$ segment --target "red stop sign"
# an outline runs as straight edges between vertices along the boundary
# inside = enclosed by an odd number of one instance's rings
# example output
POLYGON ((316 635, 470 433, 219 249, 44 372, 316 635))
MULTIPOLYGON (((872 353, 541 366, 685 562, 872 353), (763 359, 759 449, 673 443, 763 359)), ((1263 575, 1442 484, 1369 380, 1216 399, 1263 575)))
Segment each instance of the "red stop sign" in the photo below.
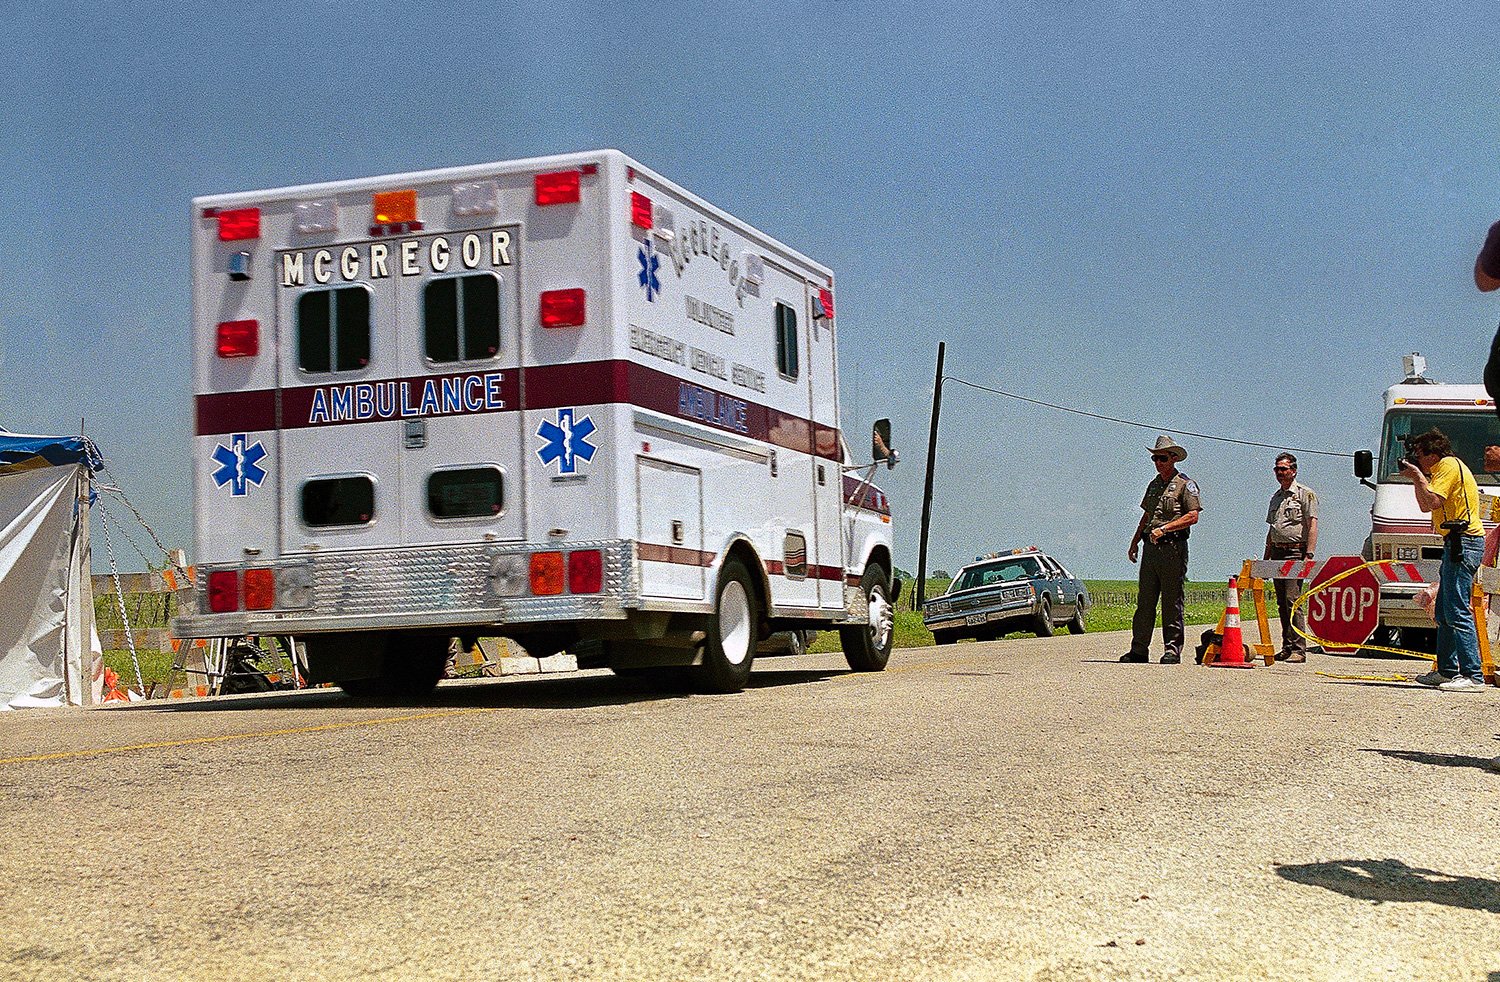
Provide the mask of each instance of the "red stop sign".
POLYGON ((1379 584, 1371 569, 1363 569, 1324 589, 1318 589, 1319 585, 1363 564, 1362 557, 1338 556, 1327 560, 1308 586, 1310 595, 1306 600, 1308 629, 1318 638, 1346 647, 1357 647, 1369 639, 1379 624, 1379 584))

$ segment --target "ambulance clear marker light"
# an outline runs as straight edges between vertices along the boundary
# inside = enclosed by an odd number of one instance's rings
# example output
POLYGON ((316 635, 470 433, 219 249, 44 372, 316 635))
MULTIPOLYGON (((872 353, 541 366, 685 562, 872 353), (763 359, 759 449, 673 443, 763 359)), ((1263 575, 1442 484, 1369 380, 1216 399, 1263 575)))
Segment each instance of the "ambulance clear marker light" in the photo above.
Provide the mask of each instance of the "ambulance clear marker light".
POLYGON ((602 592, 602 553, 598 550, 578 550, 568 554, 568 577, 569 591, 574 594, 590 594, 602 592))
POLYGON ((219 224, 218 236, 221 241, 237 241, 258 239, 260 235, 260 208, 255 208, 219 210, 216 216, 219 224))
POLYGON ((217 325, 217 340, 216 349, 218 357, 226 359, 230 358, 251 357, 258 355, 258 320, 250 319, 221 322, 217 325))
POLYGON ((236 612, 239 608, 239 576, 236 570, 220 570, 210 572, 207 581, 209 610, 213 613, 236 612))
POLYGON ((575 203, 580 202, 580 183, 581 173, 577 170, 562 171, 537 174, 534 179, 535 205, 542 206, 575 203))
POLYGON ((274 606, 275 592, 274 572, 267 568, 252 568, 244 571, 244 601, 246 610, 269 610, 274 606))
POLYGON ((247 251, 239 251, 230 255, 226 265, 226 271, 231 281, 242 282, 252 279, 251 253, 247 251))
POLYGON ((539 552, 532 554, 530 558, 529 577, 532 594, 540 596, 562 595, 564 586, 564 560, 562 552, 539 552))
POLYGON ((580 288, 546 291, 540 295, 540 320, 544 328, 557 328, 583 326, 586 318, 586 291, 580 288))
POLYGON ((653 226, 653 204, 649 198, 638 192, 630 191, 631 220, 633 226, 649 231, 653 226))

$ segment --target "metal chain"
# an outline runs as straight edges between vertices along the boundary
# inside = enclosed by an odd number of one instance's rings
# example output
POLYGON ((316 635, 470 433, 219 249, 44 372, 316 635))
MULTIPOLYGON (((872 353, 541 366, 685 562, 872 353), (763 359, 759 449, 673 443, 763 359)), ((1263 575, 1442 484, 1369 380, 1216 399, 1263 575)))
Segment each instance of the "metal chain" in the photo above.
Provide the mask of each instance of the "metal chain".
POLYGON ((111 576, 115 587, 115 595, 130 655, 138 684, 138 691, 144 696, 146 689, 143 679, 132 630, 125 606, 123 586, 120 579, 118 567, 109 530, 109 518, 107 510, 101 509, 101 526, 110 563, 111 576))

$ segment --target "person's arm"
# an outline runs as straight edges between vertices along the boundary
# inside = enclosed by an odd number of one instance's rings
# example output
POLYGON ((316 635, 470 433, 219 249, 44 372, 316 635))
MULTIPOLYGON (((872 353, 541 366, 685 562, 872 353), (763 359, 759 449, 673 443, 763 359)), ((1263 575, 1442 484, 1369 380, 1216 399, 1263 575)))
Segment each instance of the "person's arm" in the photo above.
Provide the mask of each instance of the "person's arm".
POLYGON ((1193 509, 1153 530, 1152 535, 1156 537, 1185 529, 1197 523, 1200 511, 1193 509))
POLYGON ((1312 516, 1307 520, 1306 539, 1306 557, 1312 558, 1316 550, 1316 546, 1318 533, 1317 520, 1316 516, 1312 516))
POLYGON ((1425 513, 1431 513, 1440 509, 1443 503, 1443 496, 1436 493, 1432 490, 1427 476, 1410 461, 1401 466, 1401 472, 1411 478, 1417 503, 1420 509, 1425 513))
POLYGON ((1270 528, 1268 528, 1264 544, 1263 559, 1268 559, 1272 558, 1270 554, 1272 547, 1270 528))
POLYGON ((1150 514, 1144 511, 1137 528, 1132 538, 1128 551, 1128 558, 1133 563, 1137 562, 1139 548, 1150 514))

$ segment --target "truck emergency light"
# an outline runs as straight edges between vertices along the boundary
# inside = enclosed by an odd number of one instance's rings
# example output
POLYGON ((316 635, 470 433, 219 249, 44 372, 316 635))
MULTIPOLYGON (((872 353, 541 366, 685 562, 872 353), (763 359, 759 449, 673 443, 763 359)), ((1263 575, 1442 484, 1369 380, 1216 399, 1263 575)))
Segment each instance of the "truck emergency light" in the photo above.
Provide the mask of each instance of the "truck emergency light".
POLYGON ((574 203, 580 202, 580 183, 581 173, 577 170, 562 171, 537 174, 534 180, 535 204, 540 206, 574 203))
POLYGON ((600 550, 579 550, 569 553, 567 558, 569 591, 574 594, 590 594, 602 592, 602 554, 600 550))
POLYGON ((653 226, 653 208, 652 201, 644 195, 633 190, 630 194, 631 212, 631 220, 633 225, 644 230, 650 230, 653 226))
POLYGON ((260 238, 260 208, 244 208, 239 209, 220 210, 216 214, 219 225, 218 236, 221 241, 251 240, 260 238))
POLYGON ((218 570, 209 572, 208 581, 208 603, 210 612, 215 613, 236 612, 239 608, 239 581, 238 572, 234 570, 218 570))
POLYGON ((372 193, 373 224, 384 225, 415 222, 417 218, 417 197, 415 189, 400 190, 372 193))
POLYGON ((546 291, 540 295, 540 317, 543 328, 556 328, 582 326, 585 322, 586 306, 586 291, 580 288, 546 291))
POLYGON ((274 606, 275 592, 274 572, 268 568, 254 568, 245 570, 243 583, 244 589, 244 605, 246 610, 269 610, 274 606))
POLYGON ((529 577, 532 595, 543 596, 562 595, 564 583, 564 561, 562 552, 537 552, 530 556, 529 577))
POLYGON ((223 358, 251 357, 258 355, 258 320, 249 319, 220 322, 217 326, 217 356, 223 358))

